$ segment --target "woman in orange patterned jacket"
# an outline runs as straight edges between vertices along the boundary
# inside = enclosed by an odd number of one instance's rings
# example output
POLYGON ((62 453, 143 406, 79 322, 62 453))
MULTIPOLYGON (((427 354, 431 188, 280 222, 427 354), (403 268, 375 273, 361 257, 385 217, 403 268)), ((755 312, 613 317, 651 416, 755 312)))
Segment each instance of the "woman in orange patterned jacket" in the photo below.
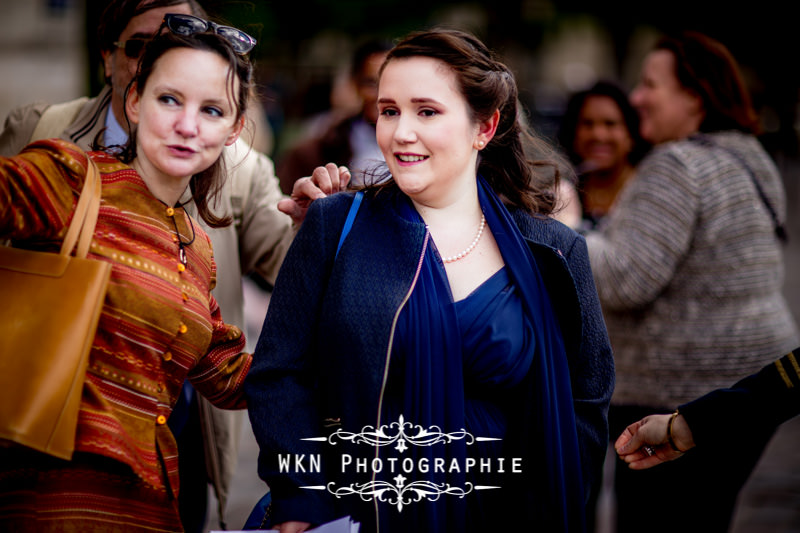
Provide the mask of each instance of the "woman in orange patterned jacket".
MULTIPOLYGON (((36 142, 14 158, 0 158, 0 238, 12 240, 15 246, 40 250, 58 250, 80 193, 89 159, 97 163, 102 179, 102 203, 89 257, 112 263, 112 273, 86 375, 73 458, 67 462, 21 447, 0 448, 0 531, 183 531, 177 509, 178 480, 176 443, 166 423, 185 378, 202 394, 220 408, 245 408, 242 384, 251 362, 241 330, 224 323, 211 291, 215 284, 215 265, 209 239, 178 202, 189 186, 201 217, 213 227, 229 222, 211 215, 207 201, 221 185, 224 169, 221 154, 224 146, 234 142, 242 129, 252 68, 246 56, 256 41, 242 32, 183 15, 166 15, 160 34, 149 43, 126 99, 126 117, 136 129, 127 147, 86 153, 60 139, 36 142)), ((36 357, 36 341, 31 339, 31 353, 18 355, 36 357)))

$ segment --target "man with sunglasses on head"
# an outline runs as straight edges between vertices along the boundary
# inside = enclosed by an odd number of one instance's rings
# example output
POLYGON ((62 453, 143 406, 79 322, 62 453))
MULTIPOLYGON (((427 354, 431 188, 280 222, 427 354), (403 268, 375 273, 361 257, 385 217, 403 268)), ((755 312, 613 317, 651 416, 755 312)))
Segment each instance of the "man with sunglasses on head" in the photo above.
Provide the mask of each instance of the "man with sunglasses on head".
MULTIPOLYGON (((107 84, 97 96, 53 105, 37 103, 13 110, 7 118, 0 139, 0 156, 14 156, 33 140, 60 137, 88 150, 96 141, 103 146, 123 145, 129 136, 124 111, 125 92, 136 71, 139 58, 147 41, 161 26, 166 14, 189 15, 200 19, 173 17, 169 30, 179 32, 206 31, 208 25, 206 11, 194 0, 112 0, 99 19, 98 38, 107 84)), ((292 223, 300 224, 310 201, 336 189, 339 169, 330 168, 331 175, 318 175, 298 183, 293 193, 296 202, 281 193, 273 162, 265 155, 250 148, 241 138, 226 150, 228 176, 218 213, 232 214, 234 223, 224 228, 203 228, 211 236, 217 268, 217 284, 214 293, 227 322, 245 329, 242 273, 255 272, 270 284, 274 283, 279 267, 296 231, 292 223)), ((203 531, 206 513, 207 475, 218 497, 220 521, 224 524, 224 508, 228 487, 236 467, 240 429, 246 418, 246 411, 221 411, 202 399, 187 387, 185 391, 186 402, 177 405, 169 422, 179 442, 181 485, 180 502, 182 520, 187 531, 203 531)), ((239 30, 213 25, 212 30, 243 45, 238 51, 246 53, 255 41, 239 30)))

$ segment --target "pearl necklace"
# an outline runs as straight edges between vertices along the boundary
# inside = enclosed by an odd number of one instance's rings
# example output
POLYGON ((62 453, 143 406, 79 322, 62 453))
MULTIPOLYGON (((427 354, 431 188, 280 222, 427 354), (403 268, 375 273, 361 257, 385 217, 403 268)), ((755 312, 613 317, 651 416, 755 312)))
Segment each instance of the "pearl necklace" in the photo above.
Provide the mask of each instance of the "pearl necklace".
POLYGON ((463 258, 469 254, 477 245, 482 235, 485 225, 485 215, 482 214, 480 225, 476 236, 469 246, 464 250, 457 254, 443 259, 444 263, 449 263, 457 261, 463 258))

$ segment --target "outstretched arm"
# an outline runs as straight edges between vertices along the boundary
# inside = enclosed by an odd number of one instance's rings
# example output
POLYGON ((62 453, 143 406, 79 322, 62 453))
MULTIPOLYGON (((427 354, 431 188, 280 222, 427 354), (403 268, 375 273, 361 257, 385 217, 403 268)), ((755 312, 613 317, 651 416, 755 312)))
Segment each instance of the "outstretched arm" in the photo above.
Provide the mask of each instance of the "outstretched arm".
POLYGON ((683 416, 679 413, 675 415, 651 415, 628 426, 615 443, 615 448, 621 459, 627 463, 632 470, 645 469, 678 458, 684 453, 695 446, 691 430, 683 416), (669 423, 672 416, 676 417, 672 421, 672 436, 676 449, 669 442, 669 423))
POLYGON ((800 364, 795 354, 796 350, 774 361, 756 373, 746 377, 729 388, 715 390, 691 402, 680 406, 675 415, 651 415, 629 426, 617 440, 615 446, 617 453, 632 469, 645 469, 676 458, 696 445, 709 446, 734 438, 731 427, 745 429, 748 434, 769 433, 785 421, 800 414, 800 364), (671 434, 674 446, 668 442, 671 434), (671 429, 669 423, 672 416, 671 429))

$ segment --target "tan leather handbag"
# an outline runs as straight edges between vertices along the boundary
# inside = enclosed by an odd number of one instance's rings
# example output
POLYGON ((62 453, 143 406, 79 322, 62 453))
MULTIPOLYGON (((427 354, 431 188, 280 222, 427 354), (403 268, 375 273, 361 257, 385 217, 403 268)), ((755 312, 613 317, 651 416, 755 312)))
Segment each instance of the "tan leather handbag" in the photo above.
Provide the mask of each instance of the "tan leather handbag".
POLYGON ((23 445, 60 458, 71 459, 74 448, 78 414, 90 351, 103 305, 112 264, 85 258, 93 236, 100 203, 101 182, 97 166, 89 159, 86 181, 59 254, 0 246, 0 439, 23 445), (77 247, 74 257, 70 254, 77 240, 77 247))

